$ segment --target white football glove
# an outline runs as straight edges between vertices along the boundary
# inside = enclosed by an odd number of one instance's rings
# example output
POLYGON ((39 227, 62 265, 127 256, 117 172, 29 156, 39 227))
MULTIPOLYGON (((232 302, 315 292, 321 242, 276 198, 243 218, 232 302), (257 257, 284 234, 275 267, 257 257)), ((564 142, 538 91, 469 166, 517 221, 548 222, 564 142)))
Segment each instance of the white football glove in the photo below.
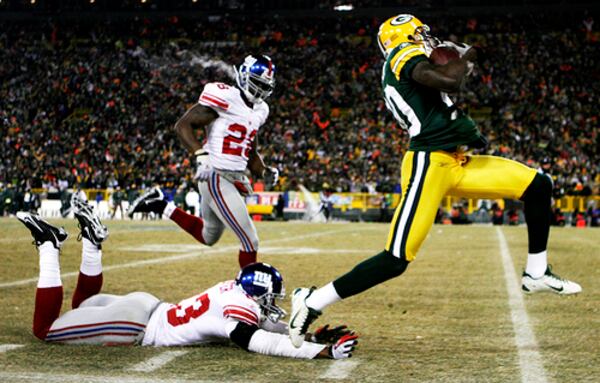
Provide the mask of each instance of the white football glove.
POLYGON ((203 149, 199 149, 195 152, 197 168, 194 176, 194 180, 198 182, 203 182, 208 180, 212 174, 213 170, 209 162, 209 153, 203 149))
POLYGON ((445 47, 452 48, 458 51, 458 52, 461 58, 471 47, 470 45, 463 43, 455 43, 451 41, 447 40, 439 44, 438 47, 445 47))
MULTIPOLYGON (((455 43, 451 41, 447 40, 439 44, 438 47, 445 47, 452 48, 458 51, 460 57, 464 57, 463 56, 471 47, 470 45, 463 43, 455 43)), ((467 76, 471 74, 474 68, 474 63, 473 63, 469 61, 467 63, 467 76)))
POLYGON ((263 180, 264 178, 266 184, 270 185, 271 187, 276 186, 279 178, 279 171, 277 168, 273 167, 268 167, 264 170, 263 175, 263 180))
POLYGON ((352 333, 342 336, 335 344, 329 346, 329 354, 332 359, 339 359, 350 358, 354 349, 358 342, 358 335, 352 333))

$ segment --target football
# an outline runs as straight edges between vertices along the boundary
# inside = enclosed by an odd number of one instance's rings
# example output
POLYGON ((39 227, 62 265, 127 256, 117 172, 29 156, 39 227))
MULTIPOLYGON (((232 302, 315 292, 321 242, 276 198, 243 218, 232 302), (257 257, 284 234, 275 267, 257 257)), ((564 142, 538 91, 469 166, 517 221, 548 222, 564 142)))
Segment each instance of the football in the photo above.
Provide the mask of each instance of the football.
POLYGON ((444 65, 451 61, 455 60, 460 58, 459 52, 455 49, 450 47, 436 47, 432 52, 429 58, 431 62, 437 65, 444 65))

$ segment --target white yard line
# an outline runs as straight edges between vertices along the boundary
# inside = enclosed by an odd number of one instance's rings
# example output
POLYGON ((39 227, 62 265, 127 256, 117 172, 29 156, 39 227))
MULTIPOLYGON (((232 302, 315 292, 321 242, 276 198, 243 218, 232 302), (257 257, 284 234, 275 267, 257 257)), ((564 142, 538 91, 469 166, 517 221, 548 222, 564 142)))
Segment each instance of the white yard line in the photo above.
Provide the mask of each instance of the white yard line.
POLYGON ((345 379, 349 376, 353 369, 357 367, 361 363, 357 360, 353 359, 345 359, 341 360, 331 361, 329 368, 323 373, 319 377, 319 379, 345 379))
MULTIPOLYGON (((172 256, 162 257, 102 267, 104 272, 117 269, 130 268, 155 264, 169 263, 199 257, 204 257, 216 255, 227 252, 239 250, 239 245, 219 246, 216 248, 208 248, 198 244, 198 251, 190 252, 172 256)), ((261 245, 276 244, 290 241, 342 233, 352 231, 356 231, 356 229, 346 229, 344 230, 332 230, 321 232, 317 232, 298 236, 279 239, 266 240, 261 242, 261 245)), ((16 287, 31 284, 37 282, 38 278, 36 277, 16 281, 0 283, 0 289, 16 287)), ((61 278, 68 278, 78 276, 80 271, 61 273, 61 278)), ((360 230, 364 231, 365 227, 360 230)))
POLYGON ((170 351, 166 351, 156 356, 150 358, 146 360, 135 365, 128 369, 129 371, 144 372, 151 372, 161 368, 176 358, 186 354, 190 351, 178 350, 172 350, 170 351))
POLYGON ((5 352, 23 347, 25 346, 21 344, 0 344, 0 353, 4 353, 5 352))
POLYGON ((15 383, 32 382, 57 383, 215 383, 219 381, 189 379, 173 378, 162 379, 154 377, 139 377, 120 375, 113 376, 101 375, 66 374, 27 372, 8 372, 0 371, 0 381, 4 383, 15 382, 15 383))
POLYGON ((544 383, 548 382, 547 376, 539 350, 537 342, 526 311, 520 281, 516 274, 506 239, 500 227, 496 227, 508 295, 508 299, 515 336, 515 342, 518 350, 519 364, 521 372, 521 381, 524 383, 544 383))

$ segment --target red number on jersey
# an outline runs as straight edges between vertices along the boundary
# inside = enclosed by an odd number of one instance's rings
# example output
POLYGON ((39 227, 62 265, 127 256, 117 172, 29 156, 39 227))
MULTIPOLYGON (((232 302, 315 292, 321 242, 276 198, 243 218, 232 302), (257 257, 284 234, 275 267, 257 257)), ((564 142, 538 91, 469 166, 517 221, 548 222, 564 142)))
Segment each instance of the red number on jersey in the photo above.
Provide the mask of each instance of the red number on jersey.
POLYGON ((257 130, 253 130, 248 136, 248 144, 244 152, 244 156, 247 158, 249 158, 251 146, 252 146, 252 143, 257 132, 257 130))
POLYGON ((226 84, 222 83, 216 83, 217 87, 220 89, 227 89, 230 87, 226 84))
POLYGON ((246 127, 242 125, 238 124, 233 124, 228 127, 228 132, 231 133, 224 137, 222 152, 224 154, 228 154, 232 155, 241 156, 244 149, 244 141, 247 131, 246 127))
POLYGON ((195 302, 188 306, 183 308, 179 305, 168 310, 167 314, 168 321, 173 327, 181 325, 186 324, 192 319, 197 318, 203 314, 208 310, 210 306, 210 302, 208 294, 203 294, 197 298, 195 302))
POLYGON ((248 135, 246 126, 238 124, 233 124, 228 127, 228 135, 224 137, 222 149, 222 153, 231 155, 249 157, 250 149, 254 138, 257 132, 256 130, 252 130, 248 135))

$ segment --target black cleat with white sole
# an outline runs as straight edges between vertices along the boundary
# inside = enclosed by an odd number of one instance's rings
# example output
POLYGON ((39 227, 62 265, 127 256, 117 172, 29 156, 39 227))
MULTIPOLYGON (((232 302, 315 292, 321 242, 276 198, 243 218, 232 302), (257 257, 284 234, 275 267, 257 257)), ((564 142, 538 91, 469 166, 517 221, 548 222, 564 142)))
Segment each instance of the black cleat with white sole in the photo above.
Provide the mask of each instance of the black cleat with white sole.
POLYGON ((74 214, 79 223, 79 226, 81 230, 81 237, 86 238, 96 246, 100 246, 101 244, 109 235, 107 227, 102 224, 98 216, 93 211, 92 207, 83 200, 78 200, 73 204, 74 214))
POLYGON ((161 215, 167 205, 167 203, 164 198, 164 195, 160 188, 154 187, 136 199, 131 205, 127 213, 130 218, 132 218, 134 213, 147 213, 152 212, 161 215))
POLYGON ((21 211, 16 213, 16 217, 29 229, 34 239, 35 246, 39 246, 46 242, 51 242, 56 249, 60 249, 63 242, 67 239, 68 235, 65 229, 61 227, 59 228, 52 225, 45 221, 38 214, 21 211))

